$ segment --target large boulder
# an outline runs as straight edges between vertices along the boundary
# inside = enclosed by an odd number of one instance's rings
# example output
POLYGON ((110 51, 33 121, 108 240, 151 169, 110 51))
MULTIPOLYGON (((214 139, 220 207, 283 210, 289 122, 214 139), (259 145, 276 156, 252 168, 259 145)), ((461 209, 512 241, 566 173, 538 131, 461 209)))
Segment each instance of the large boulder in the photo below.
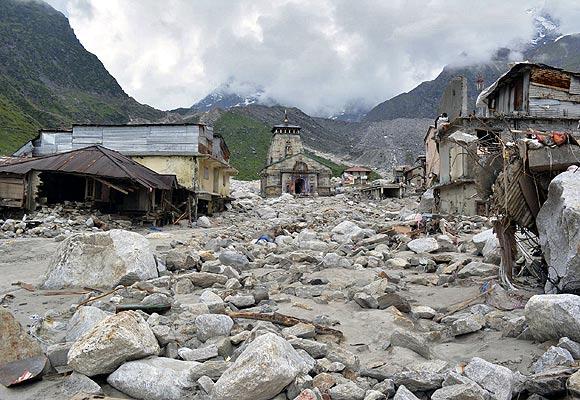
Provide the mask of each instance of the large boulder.
POLYGON ((116 389, 136 399, 159 400, 178 400, 192 397, 196 384, 196 380, 191 370, 200 363, 191 361, 184 361, 161 357, 152 357, 146 359, 131 361, 122 365, 107 378, 107 382, 116 389))
POLYGON ((231 399, 242 400, 266 400, 275 397, 301 373, 306 373, 308 369, 307 365, 297 351, 284 339, 272 333, 267 333, 258 337, 246 347, 230 368, 228 368, 215 384, 212 393, 212 400, 227 400, 231 399))
POLYGON ((25 332, 21 325, 7 309, 0 307, 0 365, 11 362, 28 358, 42 355, 43 352, 39 344, 25 332))
POLYGON ((76 341, 71 347, 68 354, 68 365, 74 370, 88 376, 111 373, 124 362, 158 354, 160 350, 158 342, 153 332, 141 315, 133 311, 126 311, 105 318, 76 341))
POLYGON ((567 337, 575 341, 580 341, 580 296, 569 294, 549 294, 545 295, 536 295, 530 298, 525 307, 525 316, 531 333, 538 341, 557 340, 563 337, 567 337))
POLYGON ((86 233, 81 233, 69 236, 59 246, 56 253, 50 262, 48 269, 44 277, 42 285, 43 289, 59 289, 69 287, 87 287, 112 288, 120 284, 131 284, 137 281, 150 279, 158 277, 156 262, 148 241, 144 236, 133 232, 115 229, 106 232, 86 233))
POLYGON ((536 219, 536 223, 539 233, 540 244, 546 261, 549 267, 548 272, 549 277, 545 289, 545 293, 570 292, 580 288, 580 170, 562 172, 549 184, 548 198, 541 208, 536 219))

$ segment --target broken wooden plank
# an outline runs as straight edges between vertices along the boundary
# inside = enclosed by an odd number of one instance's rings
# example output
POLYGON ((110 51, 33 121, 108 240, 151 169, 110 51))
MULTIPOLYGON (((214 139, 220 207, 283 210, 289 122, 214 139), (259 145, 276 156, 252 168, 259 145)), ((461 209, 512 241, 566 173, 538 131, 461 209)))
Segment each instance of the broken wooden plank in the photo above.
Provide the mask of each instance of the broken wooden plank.
POLYGON ((226 314, 232 318, 240 318, 258 320, 266 321, 289 327, 301 323, 309 324, 315 326, 316 333, 333 335, 341 338, 345 335, 340 331, 329 327, 314 323, 308 320, 300 318, 277 313, 267 313, 245 312, 229 312, 226 314))

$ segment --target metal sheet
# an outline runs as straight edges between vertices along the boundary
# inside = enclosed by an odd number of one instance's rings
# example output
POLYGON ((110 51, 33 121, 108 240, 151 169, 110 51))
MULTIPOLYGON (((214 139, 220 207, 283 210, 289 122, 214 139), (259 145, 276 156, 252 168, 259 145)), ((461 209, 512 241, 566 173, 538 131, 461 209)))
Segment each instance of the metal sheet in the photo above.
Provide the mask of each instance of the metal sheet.
POLYGON ((7 387, 15 386, 24 382, 42 378, 42 373, 46 366, 47 359, 44 355, 42 356, 34 357, 7 363, 0 366, 0 383, 7 387))
POLYGON ((155 172, 119 153, 100 146, 92 146, 68 152, 24 160, 10 164, 0 166, 0 172, 23 175, 33 170, 40 171, 55 171, 131 180, 138 183, 147 188, 168 189, 175 186, 175 179, 173 175, 173 183, 168 185, 168 178, 163 178, 155 172))

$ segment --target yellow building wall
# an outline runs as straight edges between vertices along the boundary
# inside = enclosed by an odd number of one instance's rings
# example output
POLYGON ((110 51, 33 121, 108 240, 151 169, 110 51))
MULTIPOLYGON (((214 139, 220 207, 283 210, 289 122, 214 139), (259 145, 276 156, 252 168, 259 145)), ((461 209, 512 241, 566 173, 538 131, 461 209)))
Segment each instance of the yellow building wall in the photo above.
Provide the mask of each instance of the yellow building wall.
POLYGON ((184 156, 141 156, 137 157, 130 157, 135 161, 142 165, 143 165, 160 174, 171 174, 176 176, 178 183, 182 186, 190 189, 194 188, 195 170, 196 162, 194 157, 184 156))
POLYGON ((218 194, 222 196, 229 196, 230 190, 230 174, 224 169, 222 165, 211 159, 199 159, 199 182, 201 190, 207 192, 218 194), (214 188, 214 180, 217 180, 217 184, 214 188), (205 172, 207 167, 207 173, 205 172))

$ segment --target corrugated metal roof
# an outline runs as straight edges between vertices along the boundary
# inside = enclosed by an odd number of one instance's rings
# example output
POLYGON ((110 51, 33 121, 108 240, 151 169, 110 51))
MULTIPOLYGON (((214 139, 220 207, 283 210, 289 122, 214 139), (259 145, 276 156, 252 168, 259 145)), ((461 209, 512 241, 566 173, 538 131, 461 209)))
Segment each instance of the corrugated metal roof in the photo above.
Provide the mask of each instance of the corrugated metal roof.
POLYGON ((56 171, 119 179, 127 179, 135 182, 147 188, 160 189, 169 189, 176 186, 176 177, 172 175, 161 175, 117 152, 100 146, 90 146, 84 148, 57 154, 27 159, 4 165, 0 165, 0 173, 10 173, 23 175, 33 170, 40 171, 56 171))

